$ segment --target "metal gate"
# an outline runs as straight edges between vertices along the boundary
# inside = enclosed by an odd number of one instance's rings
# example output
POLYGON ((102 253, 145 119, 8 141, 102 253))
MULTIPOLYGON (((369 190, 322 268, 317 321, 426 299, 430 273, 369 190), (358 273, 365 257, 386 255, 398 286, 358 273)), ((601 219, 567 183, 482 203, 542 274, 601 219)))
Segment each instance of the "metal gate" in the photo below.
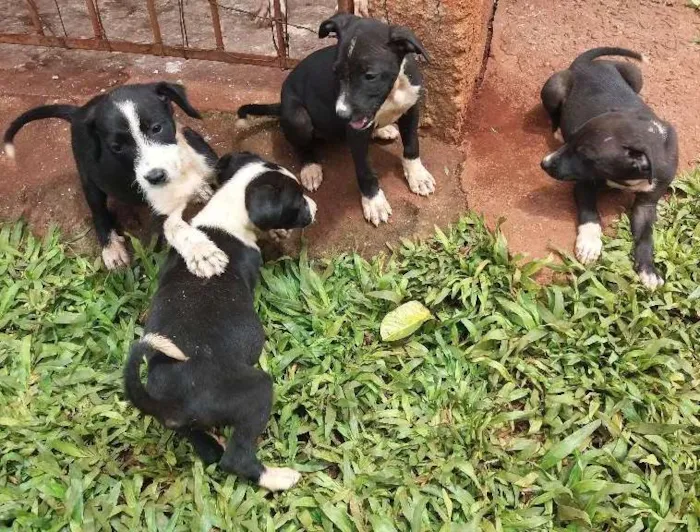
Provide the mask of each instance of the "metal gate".
MULTIPOLYGON (((272 10, 270 27, 271 31, 271 40, 276 53, 272 55, 239 52, 225 49, 219 10, 226 9, 249 15, 256 16, 255 12, 249 12, 221 4, 215 0, 193 0, 202 3, 208 3, 215 48, 189 46, 183 0, 177 0, 180 20, 181 46, 164 44, 156 8, 155 0, 143 0, 147 9, 152 37, 151 43, 135 42, 126 36, 122 39, 108 38, 104 28, 100 6, 100 0, 84 0, 86 12, 92 25, 93 38, 73 37, 67 32, 61 16, 60 0, 53 0, 61 23, 62 35, 45 22, 36 0, 24 0, 31 24, 25 32, 0 33, 0 43, 31 45, 74 49, 123 52, 149 55, 168 56, 225 62, 289 68, 295 65, 299 60, 289 57, 289 41, 287 9, 282 9, 281 4, 284 0, 270 0, 272 10)), ((338 0, 338 11, 353 13, 353 0, 338 0)))

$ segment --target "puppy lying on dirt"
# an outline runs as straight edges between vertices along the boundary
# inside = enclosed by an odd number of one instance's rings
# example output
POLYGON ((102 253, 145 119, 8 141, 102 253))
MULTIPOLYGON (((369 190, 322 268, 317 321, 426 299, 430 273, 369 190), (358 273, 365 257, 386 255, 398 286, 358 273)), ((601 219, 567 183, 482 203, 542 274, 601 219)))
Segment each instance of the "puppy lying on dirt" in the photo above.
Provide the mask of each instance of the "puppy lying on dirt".
POLYGON ((594 61, 598 56, 615 55, 643 60, 639 53, 621 48, 594 48, 578 56, 568 69, 554 74, 545 84, 541 93, 542 103, 551 117, 554 132, 559 128, 565 144, 542 160, 541 166, 552 178, 575 181, 574 194, 578 212, 578 234, 576 242, 576 256, 584 265, 597 260, 602 250, 600 218, 596 206, 596 195, 599 188, 610 187, 631 191, 636 194, 631 217, 632 231, 635 243, 635 269, 644 285, 652 290, 665 283, 654 267, 653 252, 653 227, 656 217, 656 206, 674 178, 678 163, 678 144, 676 132, 672 125, 658 118, 639 96, 642 85, 642 73, 633 63, 602 60, 594 61))
POLYGON ((296 177, 287 170, 249 153, 224 156, 218 163, 218 174, 221 187, 192 221, 193 226, 207 235, 230 259, 221 276, 203 280, 189 272, 183 259, 175 250, 171 250, 160 272, 159 285, 152 302, 143 336, 132 348, 125 370, 125 392, 130 401, 145 414, 149 414, 190 441, 196 452, 206 464, 218 461, 222 469, 250 480, 269 490, 285 490, 296 484, 301 476, 293 469, 264 466, 256 456, 257 439, 266 426, 272 406, 272 381, 266 373, 256 367, 265 339, 262 325, 254 309, 254 293, 262 260, 255 238, 258 231, 301 228, 313 222, 317 205, 306 196, 296 177), (225 449, 206 431, 215 427, 234 426, 234 433, 225 449), (139 372, 144 356, 148 361, 147 386, 142 384, 139 372))

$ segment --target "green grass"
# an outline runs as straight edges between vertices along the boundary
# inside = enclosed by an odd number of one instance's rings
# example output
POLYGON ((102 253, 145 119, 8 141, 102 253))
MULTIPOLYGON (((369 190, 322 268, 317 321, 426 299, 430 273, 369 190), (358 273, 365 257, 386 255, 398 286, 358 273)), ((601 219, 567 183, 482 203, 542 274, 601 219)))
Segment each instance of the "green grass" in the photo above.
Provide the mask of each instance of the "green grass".
POLYGON ((189 445, 126 404, 121 391, 121 366, 131 342, 137 336, 154 284, 157 258, 138 247, 134 269, 106 276, 95 259, 72 255, 54 232, 40 242, 21 223, 0 228, 0 526, 18 530, 212 530, 451 530, 699 530, 700 507, 700 171, 678 185, 677 194, 662 206, 657 232, 657 259, 668 280, 662 290, 648 294, 631 272, 629 223, 623 219, 616 237, 606 240, 603 262, 588 271, 568 258, 558 269, 557 283, 541 288, 532 279, 545 263, 519 263, 509 258, 502 235, 488 233, 479 217, 470 216, 423 244, 404 242, 391 258, 380 256, 368 262, 355 255, 311 263, 306 257, 269 264, 263 272, 257 305, 269 338, 260 364, 274 376, 276 397, 273 414, 258 453, 267 464, 292 465, 305 473, 299 487, 275 496, 195 460, 189 445), (435 318, 406 340, 393 345, 380 342, 378 325, 386 313, 409 299, 425 303, 435 318))

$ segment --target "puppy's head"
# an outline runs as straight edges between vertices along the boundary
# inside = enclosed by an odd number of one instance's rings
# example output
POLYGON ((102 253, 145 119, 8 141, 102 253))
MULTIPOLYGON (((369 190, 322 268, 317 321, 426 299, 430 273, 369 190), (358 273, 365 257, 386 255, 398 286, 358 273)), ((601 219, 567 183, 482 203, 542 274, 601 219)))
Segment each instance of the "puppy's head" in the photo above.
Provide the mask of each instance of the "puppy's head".
POLYGON ((369 128, 373 124, 374 117, 393 87, 405 56, 410 53, 421 54, 427 58, 427 53, 420 41, 409 28, 401 26, 389 26, 377 20, 361 18, 354 15, 344 14, 337 14, 321 23, 319 30, 319 37, 324 38, 332 34, 338 38, 336 57, 333 68, 339 84, 339 94, 336 104, 336 113, 342 118, 348 120, 351 127, 360 130, 369 128))
POLYGON ((133 168, 137 183, 145 190, 163 185, 178 178, 181 167, 181 143, 185 141, 179 137, 173 111, 172 103, 176 104, 188 115, 195 118, 202 118, 190 103, 182 85, 164 82, 150 84, 136 85, 127 85, 114 90, 93 111, 92 126, 97 132, 104 156, 120 162, 126 167, 133 168))
POLYGON ((655 171, 655 163, 663 152, 670 133, 670 125, 659 120, 627 112, 612 112, 595 118, 586 123, 569 141, 558 150, 546 156, 541 163, 542 168, 551 176, 560 180, 615 182, 624 187, 638 184, 642 180, 653 186, 656 177, 655 171))
POLYGON ((217 164, 218 178, 223 188, 232 188, 244 187, 245 209, 249 222, 259 231, 268 231, 274 229, 291 229, 307 227, 314 221, 317 208, 316 203, 306 195, 297 178, 286 168, 264 160, 253 154, 244 152, 237 154, 228 154, 221 158, 217 164))

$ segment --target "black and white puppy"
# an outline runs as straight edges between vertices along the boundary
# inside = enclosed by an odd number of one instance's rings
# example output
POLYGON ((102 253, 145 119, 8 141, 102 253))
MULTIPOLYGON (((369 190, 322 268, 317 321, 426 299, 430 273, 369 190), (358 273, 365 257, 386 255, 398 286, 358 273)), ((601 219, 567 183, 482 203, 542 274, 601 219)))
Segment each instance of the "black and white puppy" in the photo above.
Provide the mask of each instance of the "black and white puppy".
POLYGON ((316 148, 318 141, 346 138, 351 150, 362 199, 364 217, 375 225, 388 221, 392 211, 367 158, 371 137, 394 139, 400 135, 403 143, 403 167, 410 189, 418 195, 428 195, 435 191, 435 180, 420 161, 418 132, 422 78, 414 54, 428 55, 421 43, 409 28, 398 26, 390 26, 377 20, 360 18, 350 14, 338 14, 320 24, 319 36, 323 38, 335 33, 339 44, 315 52, 300 62, 283 83, 280 104, 242 106, 237 113, 240 119, 250 116, 279 116, 285 137, 296 149, 302 160, 301 182, 310 191, 316 190, 321 184, 323 175, 316 148), (393 125, 398 120, 398 129, 393 125))
POLYGON ((599 188, 610 187, 632 191, 636 194, 631 217, 632 231, 635 243, 635 269, 644 285, 652 290, 664 282, 654 267, 653 250, 653 227, 656 217, 656 205, 674 178, 678 163, 677 134, 672 125, 658 118, 638 95, 642 87, 642 73, 633 63, 602 60, 594 61, 598 56, 617 55, 642 60, 642 56, 636 52, 620 48, 603 47, 589 50, 576 58, 569 68, 550 77, 541 92, 542 101, 551 118, 554 132, 559 128, 565 144, 542 160, 541 167, 555 179, 575 181, 574 194, 578 212, 576 256, 584 264, 596 261, 602 250, 600 218, 596 207, 596 194, 599 188))
POLYGON ((243 153, 223 157, 219 163, 221 187, 192 221, 192 225, 203 232, 231 259, 221 276, 204 279, 192 275, 180 255, 171 250, 160 272, 159 285, 152 302, 143 336, 132 348, 125 370, 125 388, 127 396, 135 406, 188 439, 205 463, 219 462, 222 469, 250 480, 269 490, 286 490, 298 482, 300 474, 292 469, 263 466, 256 455, 256 441, 268 422, 272 404, 272 381, 266 373, 255 367, 265 340, 263 327, 254 309, 254 292, 262 262, 256 239, 257 231, 302 228, 314 221, 316 204, 308 198, 292 173, 255 155, 243 153), (225 449, 206 431, 212 428, 233 425, 234 432, 225 449), (149 362, 146 387, 141 381, 138 371, 145 356, 149 362))
POLYGON ((202 276, 211 276, 222 272, 228 259, 202 232, 194 229, 182 220, 182 213, 190 200, 206 201, 212 194, 217 156, 201 136, 191 129, 179 126, 175 121, 172 103, 177 104, 189 117, 202 118, 188 100, 183 86, 166 82, 147 84, 124 85, 92 99, 82 107, 71 105, 46 105, 29 110, 13 121, 4 136, 6 154, 14 158, 13 140, 18 131, 27 123, 44 118, 59 118, 70 122, 73 152, 86 200, 89 206, 105 266, 110 270, 129 264, 129 256, 116 222, 107 207, 107 195, 127 203, 136 204, 146 202, 161 219, 166 239, 185 259, 191 271, 202 276))

